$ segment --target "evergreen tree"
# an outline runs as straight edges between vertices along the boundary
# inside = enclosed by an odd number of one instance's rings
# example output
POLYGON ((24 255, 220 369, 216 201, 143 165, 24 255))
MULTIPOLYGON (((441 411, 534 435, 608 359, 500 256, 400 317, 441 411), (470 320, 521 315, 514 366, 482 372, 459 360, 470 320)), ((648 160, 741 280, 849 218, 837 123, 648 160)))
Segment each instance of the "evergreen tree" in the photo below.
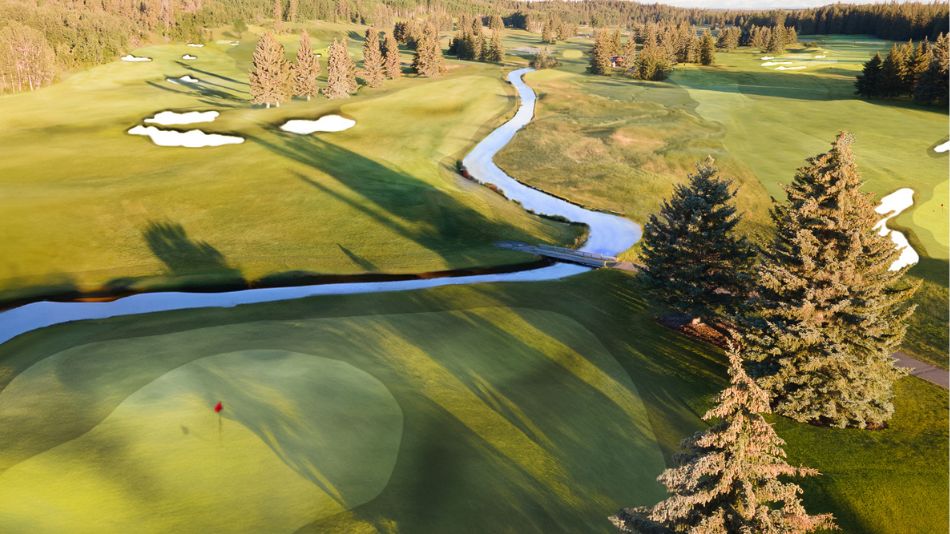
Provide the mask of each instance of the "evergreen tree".
POLYGON ((502 31, 504 28, 504 23, 502 17, 496 14, 490 17, 490 21, 489 26, 492 31, 502 31))
POLYGON ((530 62, 531 67, 539 70, 542 69, 557 67, 558 63, 557 59, 551 55, 549 49, 545 47, 542 47, 530 62))
POLYGON ((904 93, 904 82, 906 74, 906 59, 902 50, 897 45, 893 45, 882 64, 879 87, 879 94, 881 97, 890 98, 898 96, 904 93))
POLYGON ((866 98, 874 98, 880 95, 880 90, 882 66, 882 59, 879 53, 865 63, 862 73, 858 75, 855 84, 857 94, 866 98))
POLYGON ((900 346, 906 330, 906 321, 915 308, 906 302, 917 288, 900 280, 906 269, 889 270, 900 254, 889 238, 878 234, 878 215, 869 196, 859 191, 862 184, 851 149, 852 137, 842 132, 828 152, 809 159, 786 189, 788 201, 772 210, 777 234, 759 269, 756 286, 747 317, 747 351, 762 384, 770 393, 777 412, 799 421, 836 426, 880 427, 893 415, 893 382, 904 373, 895 366, 891 354, 900 346))
POLYGON ((779 53, 784 52, 784 46, 782 32, 778 31, 778 27, 773 27, 768 33, 768 40, 765 49, 765 53, 779 53))
POLYGON ((592 74, 603 75, 607 74, 612 70, 610 45, 606 31, 601 30, 595 34, 589 69, 592 74))
POLYGON ((674 187, 673 196, 662 204, 659 214, 652 215, 644 228, 643 241, 644 277, 659 297, 675 310, 699 318, 710 318, 721 312, 729 317, 735 312, 749 285, 754 254, 750 244, 735 231, 740 219, 734 204, 735 191, 731 190, 732 182, 720 177, 712 159, 708 157, 688 179, 688 183, 674 187))
POLYGON ((369 87, 379 87, 383 82, 386 76, 386 72, 379 37, 379 31, 375 28, 371 27, 366 32, 363 48, 363 78, 369 87))
POLYGON ((552 24, 549 22, 545 23, 542 29, 542 35, 541 39, 543 43, 556 44, 557 40, 557 36, 556 31, 552 28, 552 24))
POLYGON ((502 63, 504 59, 504 51, 500 32, 493 30, 491 39, 486 48, 484 59, 486 62, 497 63, 502 63))
POLYGON ((284 48, 277 40, 273 33, 267 31, 259 40, 252 58, 252 68, 249 76, 250 88, 253 104, 264 104, 268 109, 272 104, 278 106, 288 98, 288 85, 289 65, 286 59, 284 48))
POLYGON ((702 416, 705 421, 717 420, 713 426, 684 440, 681 445, 683 451, 674 456, 674 466, 665 470, 657 479, 668 489, 669 497, 650 508, 642 507, 623 510, 611 519, 623 532, 655 533, 703 533, 796 534, 836 528, 832 514, 808 515, 800 499, 801 487, 784 479, 788 477, 816 476, 818 472, 812 468, 795 467, 787 463, 784 442, 762 415, 769 412, 769 396, 746 374, 736 345, 731 345, 728 352, 730 385, 719 394, 717 405, 702 416))
POLYGON ((417 47, 416 54, 412 66, 414 72, 420 76, 431 77, 438 77, 444 70, 444 61, 438 39, 438 34, 436 28, 430 24, 425 26, 417 47))
POLYGON ((273 8, 274 26, 274 32, 280 33, 283 29, 283 0, 274 0, 273 8))
POLYGON ((715 63, 715 41, 708 31, 704 31, 701 39, 699 53, 699 62, 703 65, 711 65, 715 63))
POLYGON ((289 0, 288 8, 287 13, 287 20, 292 23, 296 22, 298 14, 299 0, 289 0))
POLYGON ((481 21, 476 16, 471 22, 470 41, 468 45, 470 51, 471 59, 478 61, 484 59, 485 49, 485 44, 481 21))
POLYGON ((353 93, 357 91, 356 72, 353 62, 349 55, 344 41, 335 39, 329 46, 328 55, 327 85, 323 94, 330 99, 348 98, 353 93))
POLYGON ((930 50, 932 56, 928 68, 920 76, 914 90, 914 100, 919 103, 947 105, 950 91, 948 84, 950 77, 950 52, 948 52, 948 35, 941 35, 935 40, 934 45, 930 50))
POLYGON ((397 40, 395 38, 392 33, 387 33, 385 41, 385 66, 386 76, 390 79, 398 79, 402 74, 400 63, 400 58, 397 40))
POLYGON ((309 35, 305 30, 301 35, 300 44, 297 51, 296 60, 292 68, 292 79, 293 95, 300 97, 305 97, 308 101, 318 93, 317 81, 320 71, 320 67, 319 60, 314 56, 309 35))

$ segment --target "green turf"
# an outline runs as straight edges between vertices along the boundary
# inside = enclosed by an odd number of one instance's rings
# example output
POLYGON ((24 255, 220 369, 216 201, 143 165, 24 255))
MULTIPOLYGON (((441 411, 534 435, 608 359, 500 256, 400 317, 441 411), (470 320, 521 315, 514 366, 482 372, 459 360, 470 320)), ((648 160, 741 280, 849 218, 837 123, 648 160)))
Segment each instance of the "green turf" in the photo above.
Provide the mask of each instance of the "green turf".
MULTIPOLYGON (((652 504, 663 495, 653 480, 676 450, 679 440, 703 426, 699 419, 724 383, 723 355, 656 325, 648 300, 633 279, 618 272, 598 272, 561 282, 457 287, 417 292, 318 298, 229 309, 196 310, 69 324, 31 333, 0 346, 0 383, 13 389, 20 377, 57 354, 82 354, 94 347, 112 356, 108 359, 89 353, 85 364, 58 375, 96 377, 98 396, 81 396, 81 387, 42 401, 47 417, 37 418, 35 410, 19 411, 19 419, 4 419, 3 425, 21 425, 32 457, 96 426, 102 418, 82 415, 90 405, 116 405, 131 394, 120 383, 129 366, 110 367, 111 358, 136 363, 134 375, 159 377, 170 369, 203 356, 247 350, 280 350, 343 361, 381 381, 397 401, 404 417, 402 443, 391 478, 378 497, 349 511, 309 523, 304 532, 362 531, 609 531, 603 516, 619 505, 652 504), (74 429, 67 433, 59 427, 75 419, 74 429)), ((824 475, 803 482, 810 511, 836 513, 845 532, 938 532, 947 530, 947 392, 911 377, 898 383, 897 411, 890 428, 878 432, 822 429, 775 418, 792 460, 818 468, 824 475)), ((3 445, 0 458, 9 458, 9 446, 3 445)), ((34 394, 26 402, 41 402, 34 394)))
MULTIPOLYGON (((492 246, 503 239, 571 243, 578 230, 525 214, 518 206, 455 175, 454 162, 515 108, 514 94, 497 65, 451 62, 444 79, 430 80, 408 76, 344 101, 296 101, 271 110, 250 108, 246 75, 257 34, 248 31, 238 47, 217 43, 219 35, 202 49, 178 44, 145 47, 132 53, 155 58, 151 63, 114 62, 83 71, 38 92, 0 97, 0 229, 0 300, 102 288, 122 290, 254 280, 287 272, 321 274, 402 273, 517 263, 531 258, 492 246), (216 122, 176 127, 246 136, 245 144, 197 149, 156 147, 147 138, 124 133, 156 112, 164 110, 220 110, 216 122), (288 118, 312 118, 340 112, 358 122, 347 132, 301 136, 281 132, 276 128, 288 118), (198 88, 169 83, 164 79, 188 74, 207 82, 198 88), (185 52, 199 56, 195 62, 179 61, 185 52)), ((318 51, 335 35, 350 33, 351 56, 360 57, 360 25, 310 24, 318 51)), ((288 34, 281 37, 292 55, 298 37, 288 34)))
MULTIPOLYGON (((948 240, 947 154, 935 154, 933 147, 947 138, 947 114, 938 109, 917 107, 907 103, 865 102, 853 96, 853 77, 873 52, 889 48, 890 42, 862 36, 804 36, 801 41, 816 41, 820 47, 794 49, 772 61, 788 61, 790 67, 805 66, 805 70, 781 71, 763 65, 763 54, 746 48, 717 55, 717 66, 679 65, 668 82, 642 82, 618 76, 606 77, 585 74, 590 40, 574 39, 557 45, 561 64, 557 69, 528 74, 527 80, 541 94, 536 119, 499 154, 497 162, 514 176, 540 188, 593 207, 621 213, 643 222, 702 157, 714 155, 724 175, 735 179, 740 189, 738 204, 745 217, 744 229, 760 240, 768 239, 770 198, 784 199, 783 189, 806 158, 826 150, 837 132, 845 128, 854 133, 858 166, 866 183, 865 190, 879 196, 903 187, 915 188, 915 205, 889 224, 905 233, 923 259, 910 273, 925 282, 916 300, 921 309, 913 320, 905 349, 914 356, 946 368, 948 364, 948 240)), ((539 36, 525 32, 509 32, 508 48, 539 46, 539 36)))

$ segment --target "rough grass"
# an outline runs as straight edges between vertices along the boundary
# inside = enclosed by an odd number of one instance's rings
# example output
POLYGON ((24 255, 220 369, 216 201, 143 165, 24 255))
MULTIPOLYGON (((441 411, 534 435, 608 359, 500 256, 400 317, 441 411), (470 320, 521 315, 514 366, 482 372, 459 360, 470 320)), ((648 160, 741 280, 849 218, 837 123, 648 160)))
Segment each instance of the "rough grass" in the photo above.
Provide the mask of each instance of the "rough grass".
MULTIPOLYGON (((608 77, 585 75, 589 45, 588 39, 574 39, 557 45, 561 64, 557 69, 532 73, 527 78, 541 95, 536 119, 496 158, 507 171, 532 185, 595 208, 620 212, 642 223, 706 154, 715 157, 724 175, 733 178, 740 187, 738 203, 746 218, 745 230, 761 241, 769 236, 771 224, 767 214, 772 199, 784 200, 783 185, 789 183, 806 158, 826 150, 839 130, 854 132, 857 161, 868 191, 879 196, 906 186, 916 190, 914 207, 889 223, 904 232, 923 259, 910 273, 925 282, 916 300, 919 306, 904 349, 919 358, 948 367, 947 318, 948 240, 947 155, 934 153, 932 147, 946 138, 947 115, 939 110, 917 107, 906 103, 868 102, 853 98, 853 79, 864 61, 891 43, 868 37, 802 37, 820 42, 820 48, 794 49, 778 60, 807 67, 803 70, 781 71, 762 66, 761 53, 748 49, 718 54, 716 67, 679 66, 668 82, 641 82, 618 76, 608 77)), ((508 46, 538 46, 539 35, 511 31, 508 46)), ((627 256, 636 256, 636 247, 627 256)))
MULTIPOLYGON (((246 75, 257 34, 247 32, 238 47, 211 42, 201 49, 175 44, 142 48, 132 53, 155 58, 152 63, 111 63, 72 75, 64 81, 34 93, 0 97, 0 226, 0 300, 102 288, 125 290, 176 286, 187 280, 201 284, 221 284, 293 271, 327 274, 428 272, 445 269, 518 263, 526 256, 492 247, 495 241, 507 239, 571 243, 577 230, 525 214, 517 206, 455 177, 453 163, 514 108, 514 97, 497 67, 475 63, 452 63, 446 77, 437 81, 408 77, 344 101, 296 101, 272 110, 250 108, 246 75), (179 128, 240 135, 248 139, 243 145, 196 149, 157 147, 145 138, 124 133, 158 110, 221 110, 217 121, 179 128), (276 127, 289 118, 313 118, 336 112, 356 119, 357 126, 343 133, 301 136, 280 132, 276 127), (174 85, 164 80, 188 74, 206 82, 200 86, 174 85), (198 55, 196 62, 179 61, 184 52, 198 55)), ((346 31, 361 36, 362 26, 311 25, 319 52, 330 38, 346 31)), ((284 35, 290 56, 296 48, 296 35, 284 35)), ((359 58, 360 41, 350 38, 351 54, 359 58)))
MULTIPOLYGON (((472 286, 403 293, 326 297, 225 309, 196 310, 69 324, 31 333, 0 346, 2 384, 44 358, 94 342, 136 358, 146 367, 165 361, 236 350, 285 350, 345 361, 385 384, 402 408, 405 421, 401 450, 389 484, 374 501, 309 525, 304 531, 446 531, 462 525, 473 531, 610 531, 603 517, 619 505, 649 505, 663 496, 653 479, 672 456, 680 440, 704 425, 699 419, 725 381, 724 357, 714 350, 658 326, 642 290, 630 276, 615 272, 596 272, 562 282, 472 286)), ((947 392, 912 377, 898 383, 897 413, 888 429, 877 432, 823 429, 774 418, 792 459, 819 469, 823 476, 803 481, 809 511, 836 513, 845 532, 938 532, 947 530, 947 392)), ((85 411, 86 402, 73 404, 62 417, 85 411)), ((45 449, 59 443, 59 438, 35 441, 45 449)))

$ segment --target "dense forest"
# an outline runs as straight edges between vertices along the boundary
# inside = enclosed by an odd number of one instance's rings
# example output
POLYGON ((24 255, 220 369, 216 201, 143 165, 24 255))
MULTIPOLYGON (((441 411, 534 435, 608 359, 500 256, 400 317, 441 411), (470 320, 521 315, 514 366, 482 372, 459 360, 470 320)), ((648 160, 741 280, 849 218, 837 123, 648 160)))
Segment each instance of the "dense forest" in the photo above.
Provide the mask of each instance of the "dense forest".
POLYGON ((425 19, 442 31, 453 31, 453 21, 463 16, 502 19, 505 25, 542 33, 546 22, 555 17, 568 27, 620 28, 631 29, 659 22, 675 25, 684 23, 716 29, 739 28, 745 43, 754 27, 791 27, 800 34, 869 34, 893 40, 936 40, 939 35, 948 31, 948 7, 946 3, 920 4, 831 5, 815 9, 756 11, 687 9, 658 4, 648 5, 619 0, 556 1, 528 2, 473 0, 276 0, 237 0, 49 0, 0 0, 0 92, 34 89, 51 82, 59 72, 110 61, 139 44, 158 39, 202 41, 208 28, 224 25, 242 26, 248 22, 272 19, 278 7, 286 21, 314 19, 356 22, 389 28, 397 20, 425 19))

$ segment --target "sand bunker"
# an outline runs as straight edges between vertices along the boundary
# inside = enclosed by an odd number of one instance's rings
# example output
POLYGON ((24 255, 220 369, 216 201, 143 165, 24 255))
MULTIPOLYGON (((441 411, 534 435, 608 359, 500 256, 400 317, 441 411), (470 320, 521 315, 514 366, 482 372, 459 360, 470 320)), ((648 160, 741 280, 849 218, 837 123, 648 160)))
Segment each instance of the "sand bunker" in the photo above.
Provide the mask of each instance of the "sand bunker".
POLYGON ((192 47, 199 48, 204 47, 204 44, 190 43, 187 44, 188 47, 192 47))
POLYGON ((760 59, 765 61, 775 59, 774 56, 764 56, 760 58, 760 59))
POLYGON ((779 65, 787 65, 793 63, 790 61, 771 61, 763 63, 762 64, 763 67, 767 67, 779 65))
POLYGON ((944 153, 950 151, 950 140, 939 145, 934 148, 934 151, 938 153, 944 153))
POLYGON ((185 75, 179 78, 166 78, 166 81, 171 82, 169 83, 179 84, 183 83, 188 84, 196 84, 200 83, 200 80, 192 77, 188 75, 185 75))
POLYGON ((315 120, 308 120, 298 119, 290 120, 280 126, 281 130, 288 132, 305 135, 317 132, 337 132, 349 129, 356 125, 356 121, 337 115, 327 115, 315 120))
POLYGON ((140 57, 129 54, 121 57, 120 60, 127 62, 149 62, 153 59, 149 57, 140 57))
POLYGON ((181 56, 181 59, 186 60, 193 60, 197 59, 197 57, 193 55, 189 54, 185 54, 181 56))
POLYGON ((804 66, 795 66, 791 67, 781 66, 776 68, 776 70, 801 70, 807 68, 804 66))
POLYGON ((133 135, 140 135, 149 137, 153 143, 159 146, 197 148, 218 146, 232 144, 240 144, 244 142, 244 138, 240 137, 206 133, 201 130, 191 130, 184 132, 172 130, 162 130, 155 127, 138 125, 126 133, 133 135))
POLYGON ((813 57, 815 58, 813 59, 823 59, 827 57, 824 55, 817 55, 813 57))
POLYGON ((214 121, 220 113, 217 111, 195 111, 179 113, 172 111, 163 111, 156 114, 154 117, 146 118, 143 122, 164 125, 176 125, 197 123, 214 121))
POLYGON ((240 41, 234 40, 217 40, 216 43, 219 44, 223 45, 236 46, 240 44, 240 41))
POLYGON ((916 264, 919 260, 919 255, 910 245, 906 237, 903 233, 887 228, 887 222, 913 205, 914 190, 910 188, 902 188, 882 198, 879 206, 874 209, 877 213, 886 216, 874 226, 882 237, 890 234, 891 239, 897 249, 901 251, 899 258, 892 263, 888 270, 898 270, 906 266, 916 264))

